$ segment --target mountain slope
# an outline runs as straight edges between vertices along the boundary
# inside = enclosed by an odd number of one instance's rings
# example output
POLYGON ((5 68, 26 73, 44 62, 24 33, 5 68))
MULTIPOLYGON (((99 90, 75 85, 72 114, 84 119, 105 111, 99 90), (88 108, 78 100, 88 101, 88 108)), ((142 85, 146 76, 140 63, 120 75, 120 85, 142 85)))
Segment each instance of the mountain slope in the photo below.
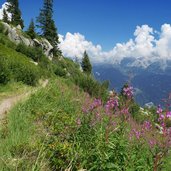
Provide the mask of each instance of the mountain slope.
POLYGON ((135 96, 136 100, 139 104, 143 106, 145 103, 152 102, 156 105, 160 104, 164 104, 163 103, 162 99, 167 98, 169 94, 171 91, 171 61, 168 60, 164 62, 162 61, 156 61, 144 67, 143 65, 137 65, 138 61, 134 58, 124 58, 121 62, 120 64, 106 64, 99 66, 94 66, 94 73, 95 77, 99 80, 109 79, 110 83, 110 88, 115 90, 120 91, 122 86, 127 82, 131 83, 135 89, 135 96))

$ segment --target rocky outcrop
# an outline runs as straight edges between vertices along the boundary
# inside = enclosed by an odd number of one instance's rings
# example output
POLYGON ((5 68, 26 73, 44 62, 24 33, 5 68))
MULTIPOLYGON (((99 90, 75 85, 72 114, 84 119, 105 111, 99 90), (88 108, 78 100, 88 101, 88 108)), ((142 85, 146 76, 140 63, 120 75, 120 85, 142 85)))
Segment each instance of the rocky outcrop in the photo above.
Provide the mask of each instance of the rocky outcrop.
POLYGON ((49 59, 52 59, 53 57, 53 52, 52 54, 53 48, 53 47, 49 42, 47 39, 43 38, 39 39, 41 40, 35 39, 33 39, 33 42, 34 46, 42 48, 42 50, 43 50, 45 55, 49 57, 49 59))
POLYGON ((54 58, 53 57, 53 52, 52 54, 53 48, 53 47, 49 42, 47 39, 43 38, 37 39, 33 39, 32 41, 32 39, 25 36, 24 35, 24 34, 21 29, 20 26, 14 27, 9 25, 9 24, 2 22, 2 23, 4 27, 4 31, 8 36, 11 41, 17 44, 22 43, 26 45, 27 46, 31 46, 31 47, 35 46, 36 47, 40 47, 43 51, 46 56, 50 59, 54 58))

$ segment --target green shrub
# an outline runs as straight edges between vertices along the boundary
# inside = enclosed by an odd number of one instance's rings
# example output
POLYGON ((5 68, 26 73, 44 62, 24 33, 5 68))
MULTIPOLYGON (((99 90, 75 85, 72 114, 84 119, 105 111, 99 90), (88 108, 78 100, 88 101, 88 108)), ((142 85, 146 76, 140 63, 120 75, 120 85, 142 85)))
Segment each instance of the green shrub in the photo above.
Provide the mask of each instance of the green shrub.
POLYGON ((59 66, 56 65, 54 71, 54 72, 57 76, 64 77, 67 75, 67 71, 63 68, 59 66))
POLYGON ((4 27, 2 23, 0 23, 0 33, 3 33, 4 31, 4 27))
POLYGON ((107 95, 107 93, 108 85, 109 85, 107 81, 102 83, 99 82, 93 78, 93 76, 85 74, 81 72, 79 64, 73 62, 71 59, 65 58, 59 60, 58 58, 54 58, 53 60, 54 66, 54 73, 59 76, 65 77, 68 72, 70 75, 71 80, 78 86, 86 92, 87 92, 92 96, 99 97, 103 97, 101 98, 106 99, 107 95))
POLYGON ((4 45, 9 48, 14 49, 16 48, 16 44, 10 41, 8 37, 4 34, 0 32, 0 43, 4 45))
POLYGON ((11 49, 7 48, 4 46, 0 44, 0 83, 2 83, 4 84, 11 80, 12 81, 21 81, 26 84, 31 85, 35 85, 38 80, 40 77, 40 72, 41 72, 40 68, 29 61, 25 56, 18 53, 11 49))
POLYGON ((73 77, 78 74, 80 73, 79 65, 78 65, 71 60, 72 59, 64 58, 60 59, 60 60, 56 57, 54 57, 52 62, 54 62, 52 63, 56 66, 64 69, 68 71, 67 72, 71 74, 72 78, 73 77))
POLYGON ((100 83, 91 76, 84 74, 80 73, 82 74, 76 75, 73 77, 75 84, 79 86, 81 88, 86 92, 87 92, 92 96, 96 97, 100 97, 104 100, 106 99, 107 95, 107 89, 105 83, 104 85, 100 83))
POLYGON ((16 51, 21 53, 32 59, 37 62, 41 60, 42 56, 44 56, 44 55, 41 49, 40 48, 32 47, 27 47, 26 45, 22 44, 18 44, 16 48, 16 51))
POLYGON ((0 84, 6 84, 10 79, 10 71, 8 67, 7 60, 3 59, 5 58, 0 57, 0 84))

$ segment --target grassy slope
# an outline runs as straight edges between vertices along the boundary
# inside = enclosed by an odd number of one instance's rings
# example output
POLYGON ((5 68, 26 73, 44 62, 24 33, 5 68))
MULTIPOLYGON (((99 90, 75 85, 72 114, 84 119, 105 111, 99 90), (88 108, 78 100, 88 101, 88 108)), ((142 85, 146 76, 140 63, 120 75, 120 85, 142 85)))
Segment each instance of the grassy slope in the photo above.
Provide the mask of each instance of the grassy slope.
POLYGON ((31 59, 29 59, 24 55, 15 51, 15 50, 6 46, 2 44, 0 44, 0 56, 7 56, 8 58, 12 58, 13 59, 22 61, 28 63, 28 62, 31 63, 30 60, 31 59))
MULTIPOLYGON (((0 162, 0 168, 5 171, 8 170, 13 170, 17 169, 22 170, 49 170, 46 166, 47 161, 43 158, 46 154, 47 156, 45 148, 42 144, 48 144, 43 141, 52 141, 53 137, 56 137, 51 135, 55 126, 57 135, 62 132, 67 134, 66 126, 71 126, 75 123, 76 115, 80 114, 81 108, 81 104, 86 95, 85 93, 79 91, 78 87, 74 86, 71 82, 58 78, 50 83, 46 88, 43 88, 30 97, 26 102, 17 105, 9 114, 7 119, 6 124, 1 132, 0 142, 1 140, 0 149, 0 156, 2 156, 0 162)), ((56 139, 60 146, 60 142, 63 139, 56 139)))
POLYGON ((5 46, 0 43, 0 78, 2 83, 10 81, 17 81, 17 82, 21 81, 26 84, 31 85, 35 85, 37 81, 40 77, 41 75, 40 73, 42 72, 39 66, 37 66, 30 61, 32 60, 28 58, 24 55, 15 51, 15 50, 5 46))

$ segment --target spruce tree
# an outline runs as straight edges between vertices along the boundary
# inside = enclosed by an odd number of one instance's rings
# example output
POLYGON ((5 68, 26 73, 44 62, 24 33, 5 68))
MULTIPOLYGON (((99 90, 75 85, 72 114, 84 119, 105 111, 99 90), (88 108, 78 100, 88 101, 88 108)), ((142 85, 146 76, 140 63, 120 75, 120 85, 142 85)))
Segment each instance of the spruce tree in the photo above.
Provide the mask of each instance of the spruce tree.
POLYGON ((40 34, 44 37, 51 43, 54 48, 54 52, 56 53, 60 53, 60 50, 58 48, 59 38, 57 33, 57 29, 55 25, 55 23, 53 19, 53 0, 44 0, 43 8, 40 11, 40 13, 38 17, 37 18, 37 26, 40 30, 41 32, 40 34))
POLYGON ((2 18, 3 22, 8 23, 9 22, 7 13, 5 9, 3 9, 3 20, 2 18))
POLYGON ((21 12, 19 8, 19 4, 18 0, 7 0, 8 4, 9 2, 8 8, 8 12, 10 12, 12 16, 10 17, 12 17, 11 20, 11 25, 12 23, 15 27, 16 26, 20 25, 22 29, 23 28, 24 28, 23 20, 22 20, 21 16, 21 12))
POLYGON ((26 32, 33 40, 36 36, 35 29, 34 20, 32 18, 31 21, 27 31, 26 32))
POLYGON ((90 62, 89 57, 86 51, 85 51, 83 55, 82 64, 81 65, 84 73, 85 72, 87 74, 91 74, 92 70, 92 66, 90 62))

